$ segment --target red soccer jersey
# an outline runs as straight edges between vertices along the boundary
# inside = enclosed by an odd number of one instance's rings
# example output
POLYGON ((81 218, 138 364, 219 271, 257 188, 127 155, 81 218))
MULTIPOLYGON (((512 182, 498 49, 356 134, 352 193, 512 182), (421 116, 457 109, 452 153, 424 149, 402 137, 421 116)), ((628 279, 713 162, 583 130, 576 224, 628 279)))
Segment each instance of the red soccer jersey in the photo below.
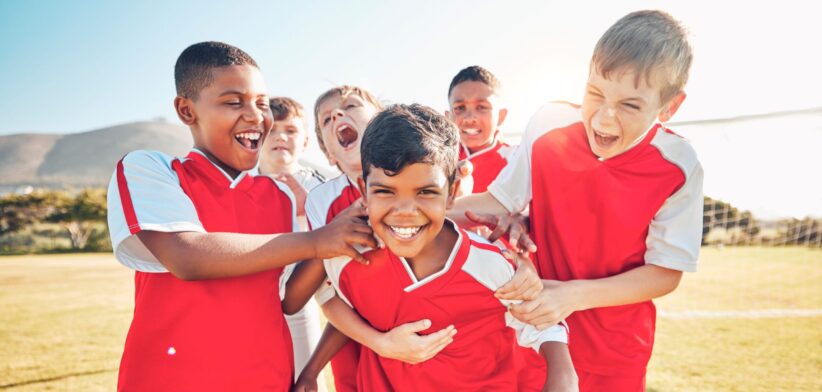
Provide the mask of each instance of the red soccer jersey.
POLYGON ((507 164, 508 158, 515 149, 500 140, 496 140, 493 145, 487 148, 471 154, 465 145, 461 145, 459 157, 460 160, 468 159, 473 165, 473 186, 472 193, 478 193, 485 192, 488 186, 497 176, 507 164))
MULTIPOLYGON (((566 341, 567 335, 565 327, 561 325, 542 331, 516 321, 507 311, 508 302, 494 298, 494 291, 510 280, 514 273, 514 266, 499 253, 499 249, 478 237, 471 237, 460 229, 459 238, 442 270, 420 280, 416 278, 409 264, 386 248, 370 251, 364 255, 371 261, 368 266, 353 262, 326 261, 325 265, 329 276, 340 297, 350 305, 377 330, 386 331, 403 324, 429 318, 433 325, 421 334, 431 333, 453 324, 458 331, 453 341, 431 360, 415 365, 381 357, 366 347, 361 348, 357 382, 359 391, 512 391, 517 389, 517 377, 512 347, 517 339, 521 345, 537 349, 545 341, 566 341)), ((539 390, 544 382, 543 378, 532 389, 539 390)), ((456 227, 451 223, 446 223, 446 230, 456 227)))
MULTIPOLYGON (((537 266, 543 278, 562 280, 603 278, 621 273, 645 264, 653 264, 677 270, 694 271, 701 239, 702 219, 702 171, 693 149, 686 141, 659 125, 653 126, 630 150, 606 160, 599 159, 591 152, 578 109, 566 104, 551 104, 540 110, 530 121, 522 143, 508 166, 489 187, 489 192, 510 211, 521 211, 530 204, 531 235, 538 248, 536 255, 537 266)), ((641 303, 575 312, 567 319, 571 332, 569 346, 575 366, 587 372, 606 375, 644 374, 653 346, 656 307, 651 301, 641 303)))
POLYGON ((287 187, 266 177, 252 177, 243 172, 234 180, 195 149, 185 158, 173 158, 158 152, 136 151, 127 155, 120 161, 109 186, 108 201, 108 220, 115 254, 120 262, 135 270, 135 309, 120 366, 118 391, 289 390, 293 377, 291 340, 282 314, 278 285, 282 268, 241 277, 195 281, 183 281, 169 273, 146 248, 135 234, 143 230, 170 232, 188 231, 263 234, 291 232, 295 225, 293 197, 287 187))
MULTIPOLYGON (((306 200, 305 210, 309 225, 312 230, 319 228, 327 224, 337 215, 355 202, 361 195, 357 185, 343 174, 331 180, 312 189, 306 200)), ((357 342, 351 340, 332 358, 331 363, 336 391, 341 392, 357 391, 356 375, 360 346, 357 342)), ((321 303, 329 298, 317 298, 321 303)))

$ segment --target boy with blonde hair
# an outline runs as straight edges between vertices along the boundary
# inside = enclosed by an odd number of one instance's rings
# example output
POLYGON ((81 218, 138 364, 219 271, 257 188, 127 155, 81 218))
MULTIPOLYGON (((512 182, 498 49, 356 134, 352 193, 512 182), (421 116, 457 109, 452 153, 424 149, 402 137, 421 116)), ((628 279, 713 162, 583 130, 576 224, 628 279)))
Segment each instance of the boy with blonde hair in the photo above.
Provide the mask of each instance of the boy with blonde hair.
POLYGON ((543 106, 532 118, 515 156, 486 192, 458 200, 451 216, 462 221, 467 210, 498 214, 516 213, 530 207, 530 234, 537 246, 536 262, 545 287, 536 299, 513 306, 513 313, 523 321, 545 328, 564 318, 570 326, 570 349, 582 391, 644 391, 646 368, 652 352, 656 311, 651 300, 675 290, 684 271, 696 271, 702 227, 702 169, 690 144, 664 126, 682 104, 692 56, 684 28, 666 12, 641 10, 623 17, 604 34, 594 49, 582 107, 558 102, 543 106))

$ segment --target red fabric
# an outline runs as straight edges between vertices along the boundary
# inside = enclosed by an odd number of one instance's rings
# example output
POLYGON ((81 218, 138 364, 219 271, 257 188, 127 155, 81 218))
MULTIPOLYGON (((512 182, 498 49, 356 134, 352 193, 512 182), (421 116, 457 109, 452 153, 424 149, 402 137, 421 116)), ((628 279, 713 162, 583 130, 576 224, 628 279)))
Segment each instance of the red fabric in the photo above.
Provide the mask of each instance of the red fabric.
POLYGON ((602 391, 625 392, 645 392, 645 373, 639 374, 616 376, 605 376, 577 370, 580 392, 597 392, 602 391))
MULTIPOLYGON (((488 186, 498 175, 507 164, 507 159, 498 153, 500 148, 509 146, 501 141, 497 141, 495 145, 489 150, 478 154, 469 158, 473 166, 473 186, 472 193, 481 193, 486 191, 488 186)), ((459 158, 461 160, 468 158, 465 148, 461 148, 459 158)))
MULTIPOLYGON (((287 391, 293 380, 293 361, 290 335, 282 313, 278 289, 282 268, 242 277, 185 282, 168 273, 135 273, 135 309, 120 367, 118 391, 203 391, 208 390, 287 391)), ((209 232, 228 232, 258 234, 289 232, 293 229, 291 200, 267 177, 245 177, 234 190, 229 188, 230 182, 213 164, 199 154, 191 153, 186 161, 173 161, 172 168, 180 178, 180 185, 193 202, 204 228, 209 232)), ((121 191, 121 198, 128 195, 121 191)))
POLYGON ((449 269, 443 274, 407 292, 405 288, 414 283, 399 258, 385 248, 372 251, 365 255, 371 260, 368 266, 352 262, 347 264, 341 273, 339 283, 341 292, 367 321, 378 330, 387 331, 399 325, 429 318, 433 325, 421 334, 429 334, 452 324, 458 329, 454 341, 433 358, 421 364, 413 365, 381 357, 366 347, 361 348, 357 379, 359 391, 514 391, 517 385, 516 372, 512 347, 515 341, 515 331, 505 325, 506 308, 493 296, 493 292, 462 270, 472 246, 478 245, 461 232, 463 240, 449 269))
POLYGON ((139 230, 139 224, 137 220, 124 172, 124 166, 121 158, 117 165, 117 182, 123 211, 130 233, 135 235, 139 230))
MULTIPOLYGON (((543 278, 565 281, 575 279, 596 279, 615 275, 643 265, 649 224, 668 197, 684 184, 685 177, 681 169, 667 161, 650 142, 657 133, 656 126, 634 149, 602 162, 592 153, 582 123, 576 123, 564 128, 552 130, 535 140, 532 149, 531 173, 533 197, 530 205, 531 237, 537 245, 536 264, 543 278)), ((571 342, 569 346, 575 366, 579 369, 598 374, 613 375, 644 372, 653 346, 656 312, 652 301, 642 303, 575 312, 565 321, 569 324, 571 342)))
MULTIPOLYGON (((341 392, 352 392, 357 390, 356 381, 357 368, 359 361, 360 344, 351 339, 331 360, 331 365, 336 391, 341 392)), ((349 185, 343 189, 331 204, 327 213, 326 224, 330 223, 335 216, 350 206, 362 196, 358 188, 349 181, 349 185)))

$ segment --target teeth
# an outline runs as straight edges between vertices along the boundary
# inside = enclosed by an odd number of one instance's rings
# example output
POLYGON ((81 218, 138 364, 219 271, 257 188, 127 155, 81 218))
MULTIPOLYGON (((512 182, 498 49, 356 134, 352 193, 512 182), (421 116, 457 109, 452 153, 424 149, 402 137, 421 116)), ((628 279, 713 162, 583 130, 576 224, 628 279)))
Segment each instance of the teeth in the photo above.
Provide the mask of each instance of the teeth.
POLYGON ((248 139, 254 141, 259 140, 261 136, 261 134, 256 132, 245 132, 247 133, 243 133, 236 135, 238 136, 235 137, 248 139))
POLYGON ((471 136, 478 135, 482 132, 481 131, 480 129, 472 128, 466 128, 468 129, 463 129, 463 132, 471 136))
POLYGON ((401 238, 407 239, 412 237, 418 233, 422 226, 414 227, 405 227, 389 226, 394 233, 401 238))

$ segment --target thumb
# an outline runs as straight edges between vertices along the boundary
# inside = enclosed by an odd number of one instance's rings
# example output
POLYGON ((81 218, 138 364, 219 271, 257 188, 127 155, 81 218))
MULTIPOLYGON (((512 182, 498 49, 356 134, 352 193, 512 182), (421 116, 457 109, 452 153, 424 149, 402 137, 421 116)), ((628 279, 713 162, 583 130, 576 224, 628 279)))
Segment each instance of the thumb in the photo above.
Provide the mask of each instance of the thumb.
POLYGON ((412 332, 414 333, 423 331, 431 327, 431 321, 428 319, 424 319, 418 321, 406 324, 406 328, 408 329, 408 332, 412 332))

